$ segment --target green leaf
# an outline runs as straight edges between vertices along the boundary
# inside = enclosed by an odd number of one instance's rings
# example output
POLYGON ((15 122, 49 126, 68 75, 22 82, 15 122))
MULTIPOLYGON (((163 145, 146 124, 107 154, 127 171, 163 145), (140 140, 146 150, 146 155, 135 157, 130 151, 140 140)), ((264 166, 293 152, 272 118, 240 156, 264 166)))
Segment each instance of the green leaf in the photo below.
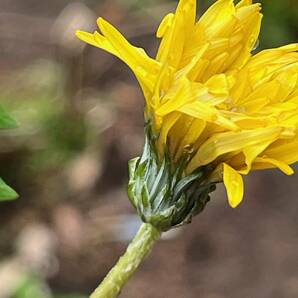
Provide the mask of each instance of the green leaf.
POLYGON ((16 199, 18 196, 18 194, 11 188, 0 178, 0 201, 8 201, 16 199))
POLYGON ((0 106, 0 129, 5 129, 16 128, 17 126, 17 122, 4 110, 2 106, 0 106))

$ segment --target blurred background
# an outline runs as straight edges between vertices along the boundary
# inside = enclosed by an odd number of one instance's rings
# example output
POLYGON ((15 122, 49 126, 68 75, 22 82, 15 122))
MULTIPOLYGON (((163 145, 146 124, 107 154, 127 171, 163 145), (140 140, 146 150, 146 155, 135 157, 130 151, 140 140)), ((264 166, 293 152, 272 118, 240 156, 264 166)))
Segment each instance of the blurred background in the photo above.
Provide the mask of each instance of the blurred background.
MULTIPOLYGON (((154 33, 162 17, 176 7, 177 1, 157 0, 90 0, 73 2, 69 0, 0 0, 0 101, 19 122, 20 127, 13 131, 1 131, 0 152, 0 175, 21 194, 19 201, 0 204, 0 298, 86 298, 121 254, 136 231, 140 223, 126 196, 127 161, 141 153, 143 141, 143 97, 134 77, 125 65, 110 55, 82 43, 73 36, 76 29, 94 30, 97 16, 104 16, 119 28, 133 43, 143 47, 153 56, 158 45, 154 33)), ((286 177, 277 171, 254 172, 246 181, 245 201, 236 211, 228 207, 224 191, 220 186, 205 211, 190 225, 166 234, 121 294, 122 298, 193 298, 197 297, 212 298, 298 298, 298 228, 297 175, 286 177)), ((298 41, 298 0, 262 0, 265 17, 258 50, 298 41)), ((199 13, 203 12, 213 1, 199 0, 199 13)))

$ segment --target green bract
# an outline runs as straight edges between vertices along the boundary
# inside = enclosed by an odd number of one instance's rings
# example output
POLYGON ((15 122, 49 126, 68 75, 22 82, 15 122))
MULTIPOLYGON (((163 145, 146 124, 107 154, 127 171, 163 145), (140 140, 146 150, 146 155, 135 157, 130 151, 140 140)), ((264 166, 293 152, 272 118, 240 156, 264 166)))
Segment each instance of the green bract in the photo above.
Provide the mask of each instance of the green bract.
POLYGON ((133 205, 137 210, 142 220, 146 223, 150 223, 161 231, 165 231, 183 224, 190 223, 193 217, 202 211, 209 200, 209 193, 215 190, 215 183, 206 183, 206 175, 207 167, 202 167, 190 175, 184 176, 184 169, 188 160, 181 161, 179 165, 174 166, 167 153, 161 161, 159 159, 149 133, 147 131, 143 155, 129 161, 129 174, 128 195, 133 205))
MULTIPOLYGON (((17 124, 15 120, 0 106, 0 129, 7 129, 16 128, 17 126, 17 124)), ((18 196, 16 192, 11 188, 0 178, 0 201, 11 200, 16 199, 18 196)))

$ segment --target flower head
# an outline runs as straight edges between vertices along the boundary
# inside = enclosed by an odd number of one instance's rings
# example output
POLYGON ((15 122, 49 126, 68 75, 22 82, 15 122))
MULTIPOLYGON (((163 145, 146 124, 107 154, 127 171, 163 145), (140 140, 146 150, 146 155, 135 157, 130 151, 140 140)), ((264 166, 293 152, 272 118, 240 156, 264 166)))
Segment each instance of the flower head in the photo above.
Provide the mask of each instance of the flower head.
MULTIPOLYGON (((162 21, 157 31, 157 37, 161 40, 159 49, 155 59, 149 57, 143 49, 133 46, 110 24, 102 18, 98 19, 99 32, 89 33, 78 31, 77 36, 84 41, 109 52, 121 59, 131 68, 140 84, 146 100, 145 116, 149 146, 154 150, 155 158, 161 162, 154 165, 160 169, 163 159, 168 166, 170 172, 175 173, 175 169, 180 169, 179 179, 200 179, 204 172, 204 184, 209 187, 207 193, 212 190, 211 184, 224 181, 230 205, 235 208, 243 199, 243 175, 247 175, 251 170, 277 168, 289 176, 294 172, 289 165, 298 161, 298 136, 297 132, 298 120, 298 43, 274 49, 264 50, 255 55, 252 54, 258 39, 262 18, 260 3, 253 4, 251 0, 242 0, 236 6, 232 0, 217 0, 197 22, 196 17, 196 0, 180 0, 176 12, 168 14, 162 21)), ((139 163, 148 156, 144 153, 139 163)), ((132 167, 135 171, 135 162, 132 167)))

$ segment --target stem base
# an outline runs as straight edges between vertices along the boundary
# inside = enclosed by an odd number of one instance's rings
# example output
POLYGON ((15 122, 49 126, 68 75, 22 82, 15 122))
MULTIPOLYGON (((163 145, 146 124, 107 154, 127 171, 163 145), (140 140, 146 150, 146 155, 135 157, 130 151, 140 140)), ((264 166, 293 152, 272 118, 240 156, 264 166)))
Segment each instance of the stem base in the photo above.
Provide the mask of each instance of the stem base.
POLYGON ((133 240, 129 245, 125 253, 107 275, 99 286, 93 293, 89 298, 113 298, 119 295, 121 290, 128 280, 133 274, 142 262, 152 249, 154 242, 161 236, 161 231, 158 230, 150 224, 143 223, 138 232, 133 240))

